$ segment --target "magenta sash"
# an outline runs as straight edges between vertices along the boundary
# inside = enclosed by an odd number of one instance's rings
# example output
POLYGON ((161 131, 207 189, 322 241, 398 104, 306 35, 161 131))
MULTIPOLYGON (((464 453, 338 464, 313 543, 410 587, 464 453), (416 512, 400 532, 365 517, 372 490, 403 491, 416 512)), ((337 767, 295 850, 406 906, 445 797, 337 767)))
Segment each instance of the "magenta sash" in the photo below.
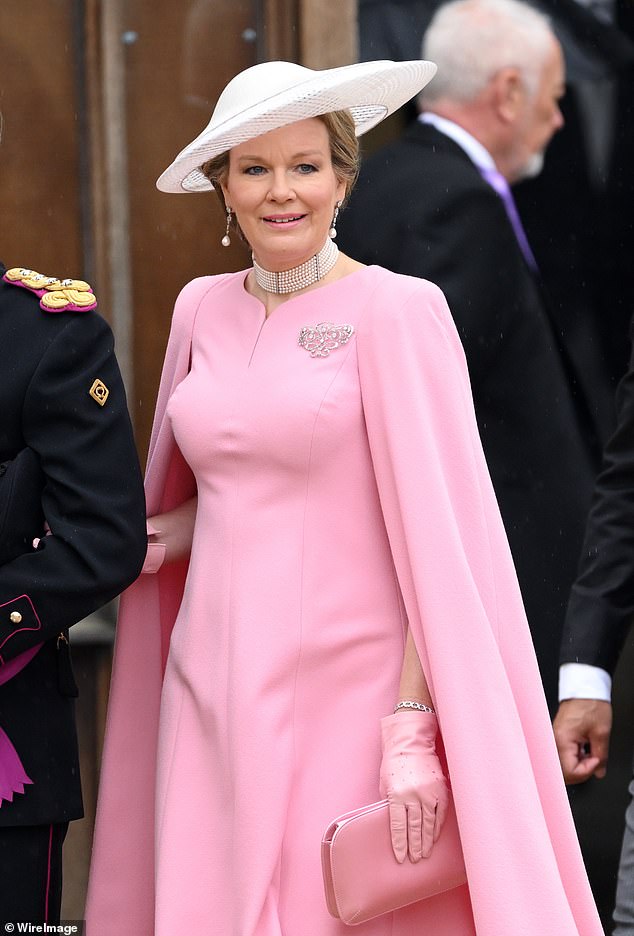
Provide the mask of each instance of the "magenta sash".
MULTIPOLYGON (((0 808, 4 800, 12 802, 14 793, 23 793, 25 784, 29 784, 33 782, 27 775, 17 753, 5 731, 0 726, 0 808)), ((41 643, 23 652, 0 668, 0 685, 4 684, 15 676, 27 665, 43 645, 41 643)))

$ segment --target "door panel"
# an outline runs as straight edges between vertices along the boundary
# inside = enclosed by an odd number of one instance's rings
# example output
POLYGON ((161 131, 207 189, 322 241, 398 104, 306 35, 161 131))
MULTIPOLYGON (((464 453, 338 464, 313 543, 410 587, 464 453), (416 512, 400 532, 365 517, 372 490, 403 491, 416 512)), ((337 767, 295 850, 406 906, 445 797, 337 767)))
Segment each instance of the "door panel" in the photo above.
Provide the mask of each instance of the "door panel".
POLYGON ((3 0, 0 34, 0 109, 3 113, 4 127, 0 150, 0 258, 9 266, 26 266, 44 273, 78 276, 87 274, 83 262, 79 177, 82 115, 75 77, 80 64, 75 42, 76 24, 73 17, 74 3, 70 0, 3 0))

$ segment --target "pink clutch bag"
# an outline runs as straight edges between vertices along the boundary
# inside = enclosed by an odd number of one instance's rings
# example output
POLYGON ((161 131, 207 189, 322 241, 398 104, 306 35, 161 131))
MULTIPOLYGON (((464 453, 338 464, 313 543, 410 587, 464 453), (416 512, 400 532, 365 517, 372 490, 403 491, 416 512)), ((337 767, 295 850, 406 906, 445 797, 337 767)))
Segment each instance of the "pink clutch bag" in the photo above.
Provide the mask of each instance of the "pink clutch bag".
POLYGON ((391 844, 387 799, 336 818, 327 829, 322 840, 322 866, 327 906, 331 915, 350 925, 360 924, 372 918, 464 884, 466 875, 455 811, 451 802, 445 823, 430 856, 414 864, 407 859, 400 865, 394 857, 391 844))

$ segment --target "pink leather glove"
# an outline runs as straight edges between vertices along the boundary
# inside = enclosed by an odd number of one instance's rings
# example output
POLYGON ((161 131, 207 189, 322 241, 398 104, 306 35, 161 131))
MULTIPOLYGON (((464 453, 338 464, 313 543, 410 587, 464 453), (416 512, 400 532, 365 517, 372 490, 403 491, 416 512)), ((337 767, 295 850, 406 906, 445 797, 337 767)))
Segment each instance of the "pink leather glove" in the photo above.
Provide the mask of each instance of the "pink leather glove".
POLYGON ((437 721, 435 714, 413 711, 400 711, 381 720, 383 754, 380 772, 380 794, 389 801, 390 826, 393 851, 397 861, 402 864, 407 855, 413 863, 429 856, 444 822, 448 805, 448 787, 435 748, 437 721))

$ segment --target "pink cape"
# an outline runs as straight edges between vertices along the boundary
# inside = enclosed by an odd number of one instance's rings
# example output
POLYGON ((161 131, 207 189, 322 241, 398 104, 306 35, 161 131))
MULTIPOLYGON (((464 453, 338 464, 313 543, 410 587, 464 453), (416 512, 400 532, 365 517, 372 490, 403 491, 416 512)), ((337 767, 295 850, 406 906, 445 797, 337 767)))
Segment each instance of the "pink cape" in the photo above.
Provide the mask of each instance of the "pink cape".
MULTIPOLYGON (((441 292, 429 284, 371 267, 362 275, 370 280, 372 298, 355 331, 364 414, 385 524, 407 615, 438 713, 464 851, 475 930, 479 936, 600 936, 603 932, 590 892, 566 796, 536 662, 507 543, 478 437, 464 354, 441 292)), ((154 932, 154 837, 159 703, 171 628, 180 604, 186 571, 184 566, 141 577, 123 596, 119 621, 87 913, 90 936, 151 936, 154 932)), ((213 291, 229 277, 198 279, 186 287, 177 301, 157 405, 147 478, 148 516, 172 508, 195 493, 195 482, 175 444, 165 412, 168 399, 188 371, 191 333, 198 310, 213 302, 213 291)), ((212 918, 199 924, 213 932, 212 918)))

